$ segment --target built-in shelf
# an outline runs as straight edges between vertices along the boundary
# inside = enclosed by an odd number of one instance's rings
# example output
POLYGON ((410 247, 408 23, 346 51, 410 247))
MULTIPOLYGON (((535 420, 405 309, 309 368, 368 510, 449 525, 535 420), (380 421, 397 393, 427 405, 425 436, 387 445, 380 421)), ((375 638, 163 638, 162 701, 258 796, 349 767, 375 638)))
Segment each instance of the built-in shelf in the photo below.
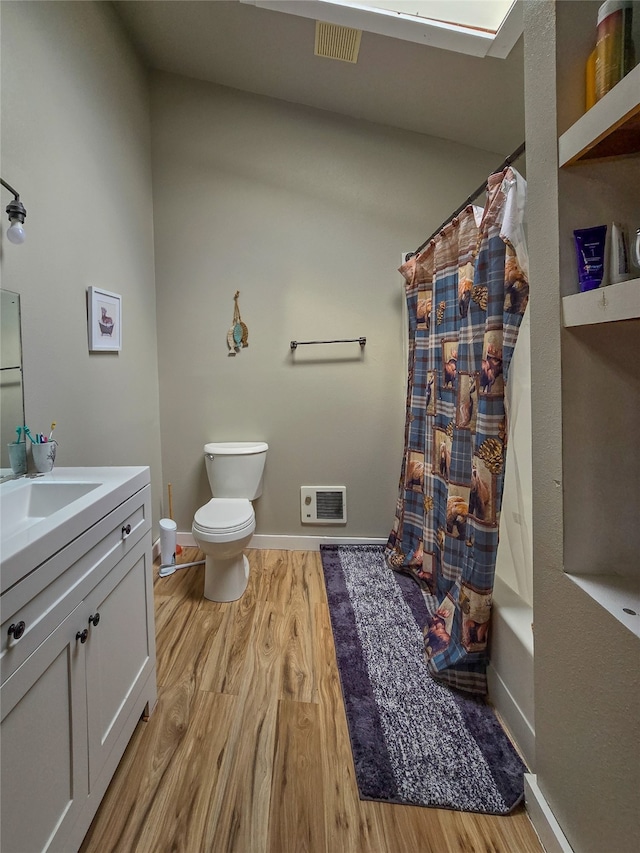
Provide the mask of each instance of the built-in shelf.
POLYGON ((564 327, 571 327, 588 325, 640 318, 640 277, 632 280, 566 296, 562 298, 563 323, 564 327))
POLYGON ((560 166, 566 166, 587 160, 621 156, 640 152, 640 65, 639 64, 565 132, 560 136, 558 152, 560 166))
POLYGON ((640 578, 636 578, 614 575, 595 574, 591 575, 586 574, 582 575, 566 574, 569 578, 615 618, 640 639, 640 578))

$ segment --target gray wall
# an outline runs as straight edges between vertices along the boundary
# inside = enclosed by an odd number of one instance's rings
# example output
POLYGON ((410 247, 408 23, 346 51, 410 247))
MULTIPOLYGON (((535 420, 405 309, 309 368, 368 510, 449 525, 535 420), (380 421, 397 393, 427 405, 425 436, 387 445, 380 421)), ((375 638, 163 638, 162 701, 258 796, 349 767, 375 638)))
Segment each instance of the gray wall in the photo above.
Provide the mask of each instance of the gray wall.
MULTIPOLYGON (((3 211, 2 258, 2 287, 21 293, 26 420, 33 432, 46 431, 55 419, 59 466, 150 464, 152 470, 154 516, 159 516, 161 487, 148 86, 145 72, 125 40, 108 4, 49 2, 2 2, 2 177, 19 191, 27 210, 25 245, 13 246, 5 239, 3 211), (123 296, 123 347, 119 354, 89 354, 87 340, 86 287, 95 285, 123 296)), ((2 209, 11 198, 2 190, 2 209)))
POLYGON ((26 419, 34 433, 56 421, 60 466, 146 464, 152 468, 154 518, 167 513, 166 484, 172 481, 178 529, 189 531, 194 510, 209 497, 201 446, 211 439, 266 439, 271 444, 263 498, 258 503, 258 532, 269 534, 324 534, 386 537, 392 523, 402 453, 405 385, 402 285, 397 269, 401 251, 413 249, 493 169, 500 155, 167 75, 153 78, 151 134, 147 76, 105 3, 2 2, 2 176, 19 189, 28 211, 26 245, 14 248, 2 237, 2 286, 22 295, 26 419), (118 355, 88 353, 85 291, 90 284, 120 293, 123 299, 123 350, 118 355), (346 528, 302 527, 299 520, 299 485, 347 485, 349 522, 346 528), (237 289, 250 346, 231 359, 226 342, 237 289), (292 358, 289 340, 367 336, 364 353, 357 344, 302 348, 292 358), (153 207, 149 139, 153 139, 153 207))
POLYGON ((209 496, 202 451, 205 441, 261 439, 269 443, 264 493, 256 505, 258 534, 335 535, 386 537, 392 525, 402 456, 405 396, 405 356, 402 331, 403 290, 397 269, 402 251, 414 249, 487 175, 502 156, 403 131, 399 131, 171 75, 158 74, 151 78, 155 244, 163 466, 165 481, 173 484, 175 514, 179 530, 190 530, 193 513, 209 496), (299 492, 300 485, 347 485, 348 526, 310 527, 300 523, 299 492), (226 337, 232 322, 236 289, 243 320, 249 328, 249 347, 229 358, 226 337), (289 341, 360 337, 368 338, 362 355, 358 344, 300 347, 292 358, 289 341))

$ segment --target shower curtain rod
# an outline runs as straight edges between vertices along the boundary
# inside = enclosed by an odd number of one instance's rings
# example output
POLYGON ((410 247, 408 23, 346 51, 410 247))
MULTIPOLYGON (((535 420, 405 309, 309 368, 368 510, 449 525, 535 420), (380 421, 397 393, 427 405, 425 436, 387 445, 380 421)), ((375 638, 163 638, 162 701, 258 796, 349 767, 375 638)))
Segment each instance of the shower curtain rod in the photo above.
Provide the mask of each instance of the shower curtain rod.
MULTIPOLYGON (((407 254, 405 258, 405 262, 411 257, 420 253, 429 243, 449 222, 459 214, 480 195, 485 192, 487 183, 485 182, 475 190, 466 200, 463 204, 456 209, 419 247, 415 252, 407 254)), ((522 155, 525 150, 525 141, 503 161, 501 165, 494 170, 491 174, 495 174, 504 170, 522 155)))

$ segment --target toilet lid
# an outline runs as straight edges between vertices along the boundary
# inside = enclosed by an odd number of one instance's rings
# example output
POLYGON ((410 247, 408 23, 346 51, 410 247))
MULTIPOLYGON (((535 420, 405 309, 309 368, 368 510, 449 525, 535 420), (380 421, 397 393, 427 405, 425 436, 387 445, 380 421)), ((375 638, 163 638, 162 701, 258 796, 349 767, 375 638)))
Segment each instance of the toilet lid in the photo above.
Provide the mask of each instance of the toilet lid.
POLYGON ((254 512, 251 502, 247 499, 232 499, 212 498, 208 503, 196 511, 194 518, 194 524, 199 528, 211 530, 221 530, 230 533, 240 531, 252 524, 254 517, 254 512))

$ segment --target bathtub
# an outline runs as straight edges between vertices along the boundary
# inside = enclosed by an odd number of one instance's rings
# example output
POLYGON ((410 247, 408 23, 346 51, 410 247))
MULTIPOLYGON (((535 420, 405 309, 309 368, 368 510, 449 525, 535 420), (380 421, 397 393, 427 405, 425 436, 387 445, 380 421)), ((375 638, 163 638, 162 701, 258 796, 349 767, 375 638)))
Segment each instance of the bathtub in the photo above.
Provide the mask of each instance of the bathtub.
POLYGON ((531 772, 535 772, 535 742, 533 672, 534 650, 532 625, 533 619, 533 609, 510 588, 500 577, 495 576, 490 647, 490 663, 487 673, 488 679, 489 699, 497 711, 520 751, 531 772))
POLYGON ((535 771, 535 740, 533 686, 534 676, 533 607, 532 469, 531 446, 531 416, 530 337, 529 308, 523 317, 511 364, 507 392, 509 432, 499 537, 494 584, 489 666, 488 671, 489 698, 500 715, 531 771, 535 771))

